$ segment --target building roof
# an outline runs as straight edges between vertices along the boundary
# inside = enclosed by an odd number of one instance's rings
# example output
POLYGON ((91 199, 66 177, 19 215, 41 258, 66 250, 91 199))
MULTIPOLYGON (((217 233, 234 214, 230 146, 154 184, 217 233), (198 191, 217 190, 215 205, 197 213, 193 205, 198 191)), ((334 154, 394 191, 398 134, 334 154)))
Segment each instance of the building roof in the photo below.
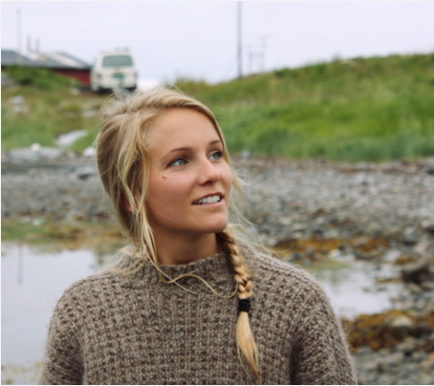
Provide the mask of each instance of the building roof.
POLYGON ((63 52, 22 52, 18 53, 14 50, 5 50, 1 49, 1 67, 19 64, 26 67, 50 68, 63 69, 79 69, 88 70, 92 67, 83 61, 63 52))

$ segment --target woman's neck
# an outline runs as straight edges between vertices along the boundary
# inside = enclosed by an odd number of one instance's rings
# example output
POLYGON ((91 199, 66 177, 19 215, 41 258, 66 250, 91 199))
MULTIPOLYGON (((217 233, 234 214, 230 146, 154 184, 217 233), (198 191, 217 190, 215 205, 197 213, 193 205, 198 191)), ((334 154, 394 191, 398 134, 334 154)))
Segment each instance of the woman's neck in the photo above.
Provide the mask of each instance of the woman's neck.
POLYGON ((216 236, 213 232, 212 234, 194 235, 168 235, 160 236, 157 234, 154 235, 157 249, 157 254, 160 265, 174 265, 187 264, 207 257, 215 254, 220 251, 216 236))

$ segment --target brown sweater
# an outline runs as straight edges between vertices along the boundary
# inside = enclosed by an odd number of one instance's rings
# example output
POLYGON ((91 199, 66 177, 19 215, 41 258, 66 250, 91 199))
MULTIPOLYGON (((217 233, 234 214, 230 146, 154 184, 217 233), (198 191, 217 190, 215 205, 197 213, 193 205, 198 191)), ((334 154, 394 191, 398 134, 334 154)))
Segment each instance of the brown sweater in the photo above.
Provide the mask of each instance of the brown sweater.
MULTIPOLYGON (((149 263, 136 273, 128 276, 106 271, 77 282, 67 289, 56 306, 49 328, 46 352, 39 384, 256 384, 253 374, 244 372, 237 354, 234 329, 237 319, 238 297, 223 299, 212 293, 204 284, 194 277, 181 278, 180 284, 199 294, 192 294, 173 284, 164 284, 159 278, 154 267, 149 263)), ((312 277, 301 269, 267 256, 245 254, 245 260, 253 274, 254 294, 251 300, 250 321, 260 355, 260 374, 262 384, 354 384, 356 380, 345 338, 324 291, 312 277)), ((161 268, 172 277, 192 271, 206 280, 219 294, 230 294, 235 290, 234 273, 225 254, 221 253, 186 265, 166 266, 161 268)), ((128 258, 123 257, 118 264, 122 267, 128 266, 128 258)))

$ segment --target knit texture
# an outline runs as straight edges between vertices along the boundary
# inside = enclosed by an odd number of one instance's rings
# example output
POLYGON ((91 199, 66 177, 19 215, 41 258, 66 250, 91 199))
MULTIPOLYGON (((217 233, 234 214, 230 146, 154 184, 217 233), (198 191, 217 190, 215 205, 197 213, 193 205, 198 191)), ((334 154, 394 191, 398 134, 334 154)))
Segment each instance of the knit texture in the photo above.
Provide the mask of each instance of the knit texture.
MULTIPOLYGON (((67 289, 58 302, 49 327, 46 351, 39 384, 257 384, 255 378, 248 365, 243 368, 238 357, 234 332, 238 314, 238 296, 225 299, 216 296, 198 278, 188 277, 179 280, 179 284, 198 294, 190 293, 174 284, 166 284, 161 281, 152 265, 148 263, 133 275, 123 275, 108 271, 81 280, 67 289)), ((250 321, 260 355, 260 375, 262 384, 356 384, 356 378, 344 334, 325 293, 313 277, 302 270, 274 258, 257 254, 245 254, 245 261, 251 270, 254 294, 251 298, 250 321)), ((220 294, 230 295, 235 289, 234 272, 225 254, 221 253, 190 264, 160 267, 172 278, 190 272, 202 277, 220 294)), ((127 267, 131 262, 128 257, 122 257, 116 267, 127 267)))

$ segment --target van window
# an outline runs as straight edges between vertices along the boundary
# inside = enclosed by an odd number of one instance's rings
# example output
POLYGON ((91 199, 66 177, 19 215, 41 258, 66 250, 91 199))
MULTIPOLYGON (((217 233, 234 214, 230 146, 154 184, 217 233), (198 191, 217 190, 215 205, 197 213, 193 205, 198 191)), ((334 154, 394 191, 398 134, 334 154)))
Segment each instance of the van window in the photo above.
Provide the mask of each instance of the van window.
POLYGON ((132 61, 131 56, 127 55, 113 55, 111 56, 106 56, 103 58, 102 67, 110 67, 127 66, 131 66, 133 65, 132 61))

